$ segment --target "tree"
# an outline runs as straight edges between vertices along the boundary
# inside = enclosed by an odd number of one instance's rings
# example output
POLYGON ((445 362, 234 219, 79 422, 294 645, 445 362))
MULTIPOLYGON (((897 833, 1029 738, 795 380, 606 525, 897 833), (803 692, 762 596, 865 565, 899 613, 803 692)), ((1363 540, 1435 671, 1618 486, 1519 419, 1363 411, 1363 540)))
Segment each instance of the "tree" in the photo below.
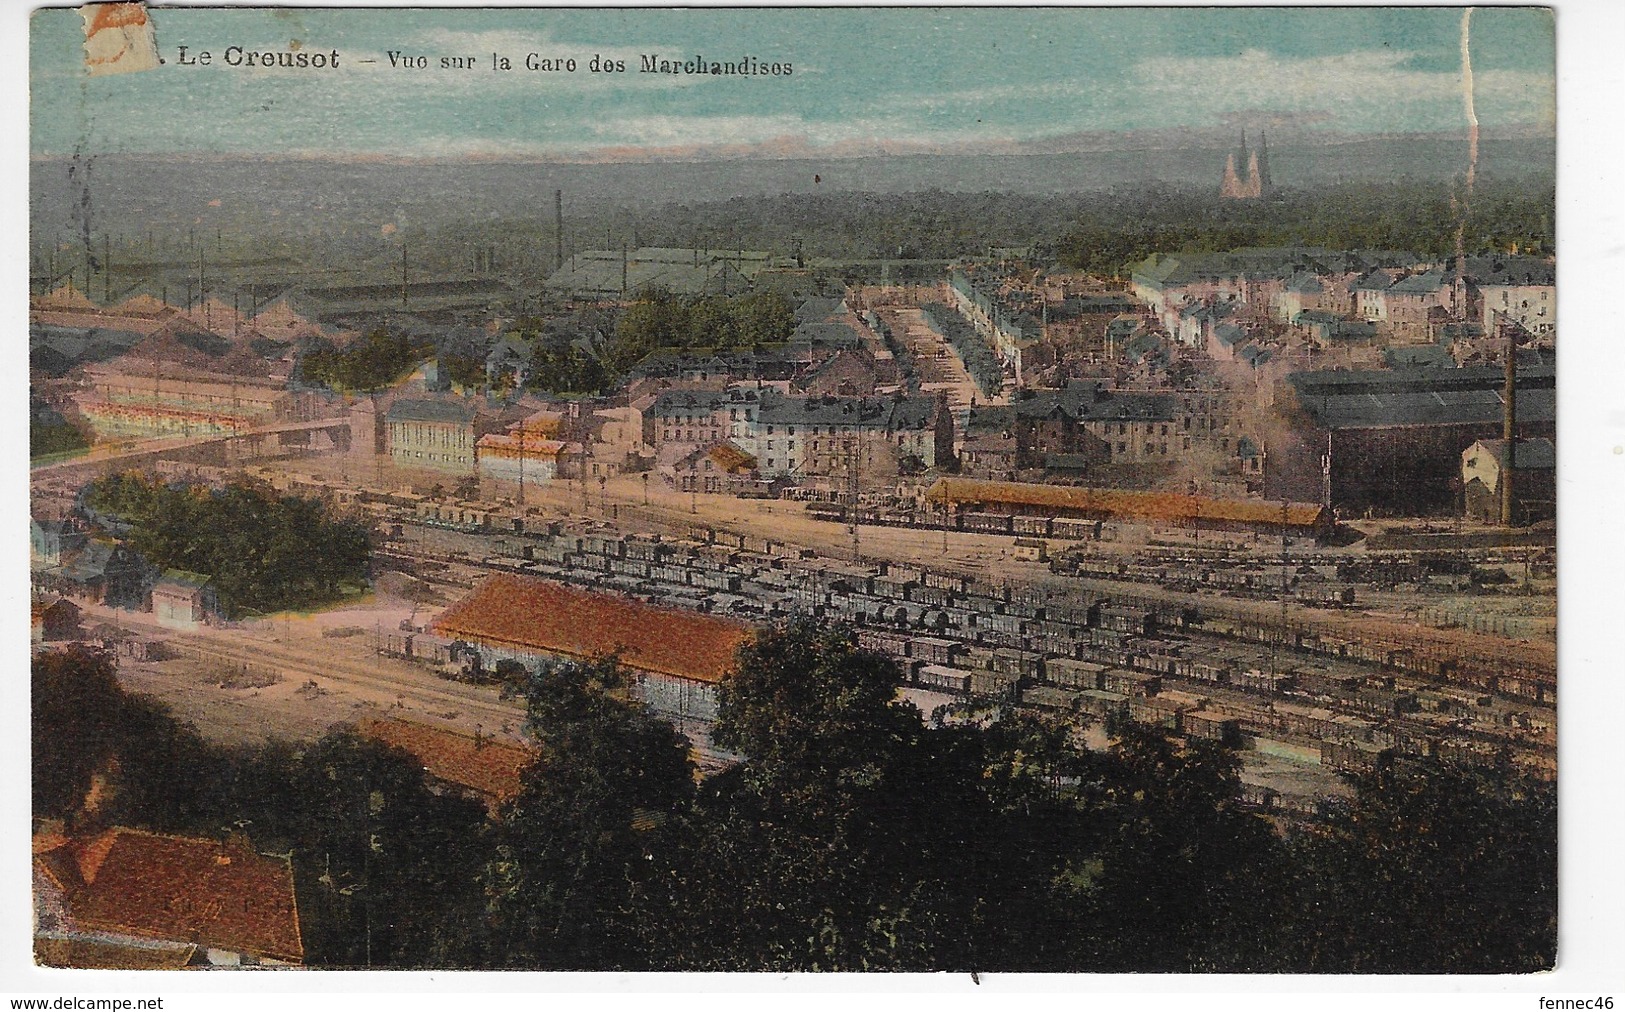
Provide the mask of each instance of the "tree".
POLYGON ((1436 763, 1388 767, 1352 777, 1356 798, 1321 831, 1303 833, 1293 841, 1305 920, 1289 933, 1296 962, 1322 972, 1381 973, 1528 973, 1554 966, 1557 918, 1557 815, 1555 786, 1532 780, 1503 759, 1493 765, 1436 763))
POLYGON ((1279 881, 1286 856, 1269 824, 1239 803, 1239 757, 1218 744, 1195 740, 1182 744, 1161 731, 1126 721, 1111 726, 1119 741, 1081 792, 1103 827, 1096 872, 1078 883, 1080 899, 1086 904, 1094 927, 1079 939, 1078 962, 1092 970, 1119 972, 1266 972, 1275 968, 1277 914, 1290 902, 1279 881))
POLYGON ((432 345, 378 327, 339 350, 327 341, 312 342, 299 358, 299 376, 307 382, 322 384, 334 389, 360 391, 376 391, 392 385, 416 364, 425 360, 433 351, 432 345))
POLYGON ((634 970, 660 966, 680 875, 674 859, 695 789, 686 739, 631 696, 629 679, 615 658, 549 665, 525 673, 505 690, 525 696, 528 710, 527 729, 539 748, 537 759, 525 772, 520 794, 504 808, 492 855, 482 873, 489 914, 485 930, 491 944, 475 944, 474 962, 533 969, 634 970))
POLYGON ((486 830, 485 807, 475 800, 431 791, 420 760, 400 750, 343 730, 329 735, 294 760, 287 807, 260 810, 255 829, 290 841, 312 908, 304 918, 308 962, 316 965, 357 967, 445 965, 451 957, 445 943, 455 932, 455 912, 470 908, 478 894, 473 869, 482 858, 486 830))
POLYGON ((222 609, 229 615, 319 604, 339 597, 347 587, 364 583, 371 553, 367 529, 355 522, 333 518, 319 500, 280 495, 264 487, 235 483, 213 491, 204 486, 169 486, 134 472, 109 478, 88 487, 85 499, 90 508, 117 516, 131 524, 130 544, 155 565, 210 575, 222 609))
POLYGON ((40 652, 33 656, 31 674, 32 789, 34 814, 41 817, 65 817, 75 812, 86 797, 93 776, 119 754, 117 737, 125 696, 117 681, 113 655, 75 645, 66 649, 40 652))
POLYGON ((1050 768, 1012 758, 1021 734, 991 736, 975 725, 928 729, 913 705, 895 699, 900 673, 891 659, 854 647, 849 630, 798 622, 769 631, 741 651, 737 671, 722 684, 714 740, 745 756, 739 767, 704 782, 700 806, 709 836, 692 861, 705 882, 687 909, 703 912, 710 955, 725 968, 824 970, 1021 968, 1041 964, 1053 947, 1043 936, 1064 916, 1050 905, 1051 881, 1064 864, 1062 841, 1075 827, 1048 781, 1050 768))

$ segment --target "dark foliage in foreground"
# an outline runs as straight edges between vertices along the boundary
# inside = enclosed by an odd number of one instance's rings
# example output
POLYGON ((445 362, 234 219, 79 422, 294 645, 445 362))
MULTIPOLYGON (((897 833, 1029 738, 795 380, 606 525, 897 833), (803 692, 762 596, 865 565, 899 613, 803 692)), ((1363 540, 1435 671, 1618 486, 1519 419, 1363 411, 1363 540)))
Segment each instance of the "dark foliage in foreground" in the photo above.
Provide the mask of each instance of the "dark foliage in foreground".
POLYGON ((895 697, 892 661, 854 647, 845 631, 799 625, 769 631, 742 652, 739 674, 722 687, 715 741, 744 758, 725 772, 696 781, 684 739, 634 698, 627 677, 613 658, 522 673, 508 687, 525 698, 538 755, 518 795, 492 823, 477 804, 432 791, 412 758, 341 732, 301 751, 283 745, 236 753, 210 748, 157 705, 121 692, 106 656, 81 650, 38 654, 34 669, 35 812, 71 816, 93 777, 116 770, 101 800, 125 824, 201 832, 245 824, 261 849, 293 851, 310 963, 329 966, 436 966, 594 970, 931 970, 1331 972, 1522 972, 1553 965, 1556 917, 1556 791, 1505 766, 1402 768, 1355 778, 1353 803, 1315 830, 1284 836, 1239 804, 1238 757, 1226 750, 1124 725, 1110 751, 1078 750, 1064 727, 1023 717, 936 727, 895 697))

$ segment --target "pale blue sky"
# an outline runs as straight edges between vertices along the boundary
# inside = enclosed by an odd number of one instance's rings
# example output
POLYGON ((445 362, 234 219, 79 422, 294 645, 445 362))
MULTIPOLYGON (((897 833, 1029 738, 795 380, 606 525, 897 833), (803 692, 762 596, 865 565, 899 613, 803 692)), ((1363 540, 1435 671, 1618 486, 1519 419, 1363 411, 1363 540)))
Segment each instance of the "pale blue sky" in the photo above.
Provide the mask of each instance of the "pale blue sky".
MULTIPOLYGON (((1232 123, 1355 134, 1464 129, 1459 54, 1460 11, 1444 9, 1052 9, 570 10, 168 9, 154 11, 164 67, 148 73, 91 78, 81 72, 82 21, 74 10, 42 10, 32 21, 32 151, 38 155, 85 151, 547 156, 620 149, 682 151, 728 144, 772 151, 1026 142, 1078 132, 1210 128, 1232 123), (183 68, 175 60, 180 45, 221 54, 234 43, 261 50, 340 51, 338 71, 183 68), (635 72, 644 52, 679 59, 733 60, 745 56, 794 66, 790 77, 670 77, 635 72), (581 63, 575 75, 486 70, 493 49, 520 61, 527 52, 573 56, 581 63), (481 57, 478 70, 401 73, 382 62, 390 49, 433 57, 464 54, 481 57), (592 75, 585 64, 597 52, 629 61, 625 75, 592 75)), ((1554 41, 1551 15, 1540 9, 1483 8, 1474 12, 1472 41, 1477 115, 1485 129, 1552 126, 1554 41)))

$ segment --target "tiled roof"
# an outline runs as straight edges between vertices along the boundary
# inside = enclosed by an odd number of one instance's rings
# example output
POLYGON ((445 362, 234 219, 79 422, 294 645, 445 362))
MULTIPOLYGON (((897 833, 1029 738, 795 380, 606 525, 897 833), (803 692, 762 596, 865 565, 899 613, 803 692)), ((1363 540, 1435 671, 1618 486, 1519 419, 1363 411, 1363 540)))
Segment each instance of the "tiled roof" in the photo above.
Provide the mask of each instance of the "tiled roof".
POLYGON ((1014 403, 1015 414, 1023 418, 1038 418, 1047 417, 1057 412, 1080 421, 1171 421, 1178 412, 1178 400, 1171 394, 1142 391, 1113 391, 1088 382, 1073 382, 1061 390, 1037 390, 1033 396, 1019 399, 1014 403))
POLYGON ((818 396, 786 397, 764 392, 760 417, 764 424, 853 426, 889 430, 925 428, 935 417, 939 402, 935 398, 926 396, 906 398, 818 396))
POLYGON ((190 964, 198 948, 195 944, 180 942, 155 942, 146 944, 81 937, 59 937, 35 936, 34 954, 37 965, 77 969, 135 970, 173 970, 185 968, 190 964))
POLYGON ((200 589, 208 584, 212 578, 207 575, 175 569, 165 570, 162 577, 155 586, 155 590, 159 588, 172 588, 187 591, 194 591, 200 589))
POLYGON ((1437 270, 1431 270, 1423 273, 1411 275, 1397 281, 1389 288, 1390 292, 1397 294, 1429 294, 1440 291, 1445 286, 1445 278, 1442 272, 1437 270))
POLYGON ((1207 498, 1182 494, 1134 491, 952 478, 939 479, 926 493, 929 501, 954 504, 1023 506, 1166 523, 1185 523, 1194 519, 1269 524, 1300 528, 1315 528, 1325 521, 1325 508, 1317 504, 1207 498))
POLYGON ((708 454, 720 469, 728 473, 741 473, 755 470, 757 466, 757 459, 730 441, 723 441, 711 448, 708 454))
MULTIPOLYGON (((1499 367, 1437 368, 1425 367, 1370 371, 1329 371, 1290 374, 1288 380, 1296 390, 1298 402, 1320 427, 1334 429, 1402 426, 1494 423, 1502 417, 1503 370, 1499 367)), ((1534 366, 1517 370, 1517 413, 1520 421, 1549 422, 1555 418, 1554 367, 1534 366)))
POLYGON ((194 944, 297 962, 304 958, 290 860, 259 855, 240 837, 224 843, 116 827, 80 847, 80 874, 84 884, 72 890, 68 904, 74 924, 82 929, 194 944))
POLYGON ((1555 264, 1533 257, 1469 257, 1466 262, 1464 274, 1478 286, 1555 286, 1555 264))
POLYGON ((465 405, 444 401, 420 400, 398 400, 393 403, 388 410, 386 417, 388 421, 446 422, 463 424, 473 421, 475 412, 465 405))
POLYGON ((590 592, 539 579, 497 573, 444 612, 433 624, 439 636, 477 640, 503 646, 582 659, 615 653, 631 668, 706 682, 717 682, 733 668, 736 651, 753 636, 749 626, 715 617, 657 607, 625 598, 590 592))
MULTIPOLYGON (((1515 444, 1515 454, 1514 469, 1519 470, 1547 470, 1556 468, 1556 455, 1555 446, 1550 439, 1538 438, 1521 440, 1515 444)), ((1504 451, 1505 441, 1501 439, 1487 439, 1478 441, 1480 445, 1498 460, 1504 451)))
POLYGON ((501 803, 519 794, 522 772, 535 756, 531 749, 494 741, 488 736, 479 738, 418 723, 389 718, 365 721, 358 730, 364 736, 404 750, 417 758, 430 777, 470 789, 501 803))
POLYGON ((645 414, 656 417, 682 415, 707 414, 716 410, 729 401, 726 392, 698 390, 679 389, 662 392, 653 404, 646 410, 645 414))

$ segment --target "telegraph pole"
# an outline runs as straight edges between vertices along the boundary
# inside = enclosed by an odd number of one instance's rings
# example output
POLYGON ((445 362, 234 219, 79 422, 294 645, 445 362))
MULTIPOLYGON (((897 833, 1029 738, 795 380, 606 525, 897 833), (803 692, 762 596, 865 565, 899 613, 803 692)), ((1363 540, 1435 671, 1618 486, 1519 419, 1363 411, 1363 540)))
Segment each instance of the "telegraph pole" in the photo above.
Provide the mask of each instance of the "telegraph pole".
POLYGON ((1514 517, 1514 484, 1516 428, 1516 341, 1513 328, 1503 323, 1502 327, 1506 337, 1504 350, 1503 437, 1501 472, 1500 523, 1503 528, 1511 528, 1514 517))

